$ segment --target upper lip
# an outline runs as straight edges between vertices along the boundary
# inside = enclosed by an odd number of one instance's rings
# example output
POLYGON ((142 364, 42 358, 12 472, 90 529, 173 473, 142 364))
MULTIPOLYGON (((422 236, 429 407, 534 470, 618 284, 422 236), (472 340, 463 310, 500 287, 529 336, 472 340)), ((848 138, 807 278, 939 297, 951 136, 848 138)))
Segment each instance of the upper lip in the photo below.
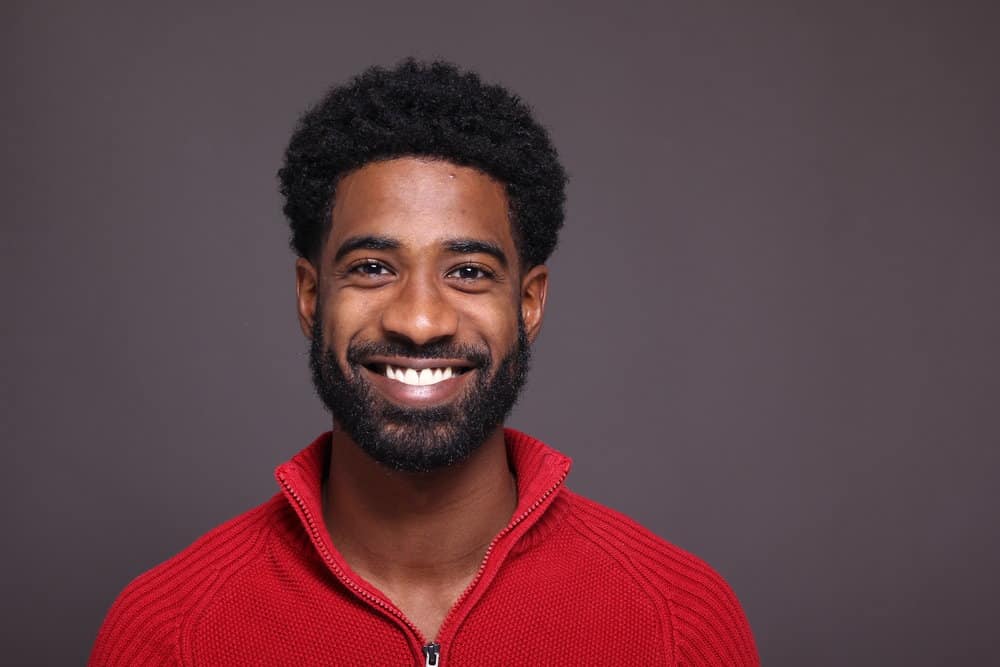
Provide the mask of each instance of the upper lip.
POLYGON ((400 357, 385 357, 379 356, 369 358, 364 361, 362 365, 369 366, 380 366, 389 365, 395 368, 411 368, 416 370, 442 368, 455 368, 468 369, 475 366, 467 360, 462 359, 428 358, 400 357))

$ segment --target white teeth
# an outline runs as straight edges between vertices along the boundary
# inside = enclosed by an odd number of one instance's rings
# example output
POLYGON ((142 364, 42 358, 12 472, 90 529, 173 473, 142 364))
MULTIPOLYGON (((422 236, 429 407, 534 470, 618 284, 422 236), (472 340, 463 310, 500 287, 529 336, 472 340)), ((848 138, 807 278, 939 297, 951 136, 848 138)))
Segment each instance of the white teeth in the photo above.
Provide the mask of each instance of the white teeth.
POLYGON ((452 378, 455 374, 452 368, 448 367, 431 369, 427 368, 419 370, 410 368, 395 368, 387 364, 385 372, 386 377, 409 385, 423 386, 430 385, 452 378))

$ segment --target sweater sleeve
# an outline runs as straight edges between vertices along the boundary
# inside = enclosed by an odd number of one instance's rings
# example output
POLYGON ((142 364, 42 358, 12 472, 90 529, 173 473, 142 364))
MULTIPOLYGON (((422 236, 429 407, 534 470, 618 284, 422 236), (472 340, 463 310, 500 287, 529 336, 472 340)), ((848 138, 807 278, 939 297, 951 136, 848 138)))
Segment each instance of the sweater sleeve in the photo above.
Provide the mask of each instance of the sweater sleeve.
POLYGON ((735 595, 727 583, 712 569, 705 564, 696 575, 688 579, 685 586, 675 588, 670 605, 671 609, 677 664, 682 667, 759 667, 760 662, 748 621, 735 595))
POLYGON ((89 667, 123 667, 132 665, 172 667, 180 664, 177 651, 178 630, 180 623, 180 611, 168 605, 157 604, 155 596, 150 596, 150 572, 134 580, 115 600, 100 629, 88 663, 89 667))
POLYGON ((566 490, 563 496, 573 505, 565 520, 616 557, 661 613, 670 655, 667 663, 681 667, 759 667, 760 663, 748 621, 732 589, 714 569, 699 558, 663 540, 626 516, 566 490))
POLYGON ((268 502, 216 528, 203 536, 182 552, 132 581, 116 599, 106 617, 97 637, 89 662, 90 667, 145 666, 175 666, 184 663, 190 647, 184 621, 198 605, 210 601, 220 582, 220 571, 235 573, 259 553, 265 541, 272 509, 284 502, 279 495, 268 502))

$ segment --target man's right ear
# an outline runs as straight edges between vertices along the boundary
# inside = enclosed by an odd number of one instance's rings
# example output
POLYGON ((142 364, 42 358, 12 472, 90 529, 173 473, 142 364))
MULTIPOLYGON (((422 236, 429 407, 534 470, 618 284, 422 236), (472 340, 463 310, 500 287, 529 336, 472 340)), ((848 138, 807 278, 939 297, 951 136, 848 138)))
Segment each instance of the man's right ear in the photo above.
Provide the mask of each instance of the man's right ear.
POLYGON ((301 328, 305 336, 311 339, 319 294, 319 275, 313 263, 306 259, 301 257, 296 260, 295 267, 297 303, 298 316, 301 328))

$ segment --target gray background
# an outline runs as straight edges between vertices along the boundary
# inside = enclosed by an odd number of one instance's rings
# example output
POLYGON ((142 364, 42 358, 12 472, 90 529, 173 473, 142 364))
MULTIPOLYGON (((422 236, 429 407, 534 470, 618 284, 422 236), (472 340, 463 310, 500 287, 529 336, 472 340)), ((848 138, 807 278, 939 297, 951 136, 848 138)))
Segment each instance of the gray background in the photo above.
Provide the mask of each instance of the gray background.
POLYGON ((766 665, 985 665, 996 646, 1000 591, 997 475, 1000 438, 1000 263, 998 13, 989 3, 684 3, 477 3, 392 0, 363 3, 3 3, 2 15, 3 247, 3 662, 21 665, 81 664, 113 596, 134 576, 178 551, 201 533, 277 491, 270 471, 329 425, 311 390, 293 303, 293 273, 274 175, 294 120, 326 87, 368 66, 410 55, 451 58, 517 90, 550 128, 572 177, 566 231, 554 261, 550 306, 529 388, 512 422, 576 458, 570 486, 633 517, 716 566, 742 599, 766 665))

